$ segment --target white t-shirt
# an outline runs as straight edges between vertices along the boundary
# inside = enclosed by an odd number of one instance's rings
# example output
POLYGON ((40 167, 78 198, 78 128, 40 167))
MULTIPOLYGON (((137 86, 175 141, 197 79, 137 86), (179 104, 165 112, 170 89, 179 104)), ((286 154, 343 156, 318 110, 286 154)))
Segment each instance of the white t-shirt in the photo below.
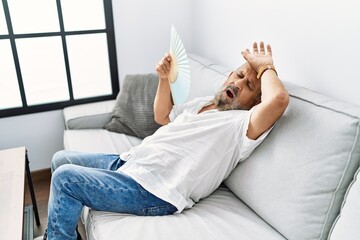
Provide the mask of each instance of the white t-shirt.
POLYGON ((203 107, 210 104, 212 96, 195 99, 182 105, 174 106, 170 114, 170 123, 160 128, 152 135, 144 139, 140 145, 132 148, 128 152, 121 154, 121 159, 128 161, 118 170, 130 176, 151 193, 175 206, 180 213, 184 208, 190 208, 201 199, 211 194, 231 172, 239 162, 245 160, 251 153, 263 140, 270 130, 261 135, 257 140, 251 140, 246 135, 250 117, 254 108, 249 111, 241 110, 220 111, 216 109, 198 113, 203 107))

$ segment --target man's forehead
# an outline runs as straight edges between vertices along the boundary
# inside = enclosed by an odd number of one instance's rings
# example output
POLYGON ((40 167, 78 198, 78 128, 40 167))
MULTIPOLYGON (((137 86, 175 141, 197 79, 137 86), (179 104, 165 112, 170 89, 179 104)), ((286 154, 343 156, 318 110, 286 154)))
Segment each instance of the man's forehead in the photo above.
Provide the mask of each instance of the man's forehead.
MULTIPOLYGON (((236 73, 234 74, 239 74, 242 72, 240 71, 248 72, 252 71, 252 69, 249 63, 247 63, 247 62, 243 64, 234 71, 230 72, 230 73, 224 83, 224 85, 229 84, 231 80, 234 75, 232 74, 236 73)), ((254 75, 256 78, 256 74, 254 71, 254 75)))

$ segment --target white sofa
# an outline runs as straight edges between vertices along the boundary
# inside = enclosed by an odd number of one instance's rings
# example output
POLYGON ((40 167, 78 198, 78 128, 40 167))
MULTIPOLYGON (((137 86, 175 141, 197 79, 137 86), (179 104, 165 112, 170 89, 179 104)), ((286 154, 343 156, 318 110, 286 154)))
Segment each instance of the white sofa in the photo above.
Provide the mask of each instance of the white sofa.
MULTIPOLYGON (((335 240, 350 240, 360 239, 360 182, 355 177, 359 175, 360 153, 360 107, 334 100, 312 91, 289 83, 285 83, 291 97, 289 106, 284 115, 277 123, 267 138, 246 161, 238 165, 229 177, 213 194, 197 203, 194 207, 179 214, 161 217, 144 217, 85 209, 82 217, 89 240, 105 240, 126 239, 130 240, 151 239, 163 240, 176 239, 212 240, 216 239, 271 240, 289 239, 294 240, 326 239, 335 240)), ((64 135, 64 148, 70 150, 94 152, 121 153, 142 142, 139 138, 105 130, 104 126, 110 119, 115 100, 69 107, 64 110, 66 129, 64 135)), ((230 70, 207 59, 189 54, 192 80, 189 99, 215 93, 222 83, 230 70)))

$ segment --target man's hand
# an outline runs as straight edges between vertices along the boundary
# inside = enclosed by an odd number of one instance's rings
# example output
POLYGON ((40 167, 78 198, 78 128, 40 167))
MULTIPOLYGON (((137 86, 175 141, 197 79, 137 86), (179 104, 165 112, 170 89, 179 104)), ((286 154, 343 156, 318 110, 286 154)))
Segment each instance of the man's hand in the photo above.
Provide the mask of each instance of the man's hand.
MULTIPOLYGON (((289 102, 289 96, 286 89, 278 77, 276 71, 265 71, 261 76, 261 92, 262 92, 261 99, 261 103, 259 103, 253 111, 248 128, 247 135, 250 139, 256 139, 273 125, 283 114, 289 102)), ((269 65, 273 65, 272 51, 270 45, 267 45, 267 52, 265 52, 264 43, 260 41, 260 50, 259 52, 257 43, 253 43, 253 54, 247 49, 241 53, 253 69, 258 72, 261 67, 269 65)))
POLYGON ((171 57, 169 53, 166 53, 162 59, 157 64, 155 69, 158 74, 160 79, 168 79, 168 78, 170 71, 171 61, 171 57))
POLYGON ((169 114, 172 108, 171 92, 170 87, 169 81, 169 77, 171 62, 171 58, 170 54, 166 53, 164 57, 157 64, 155 69, 159 76, 159 82, 154 102, 154 114, 155 120, 158 124, 163 125, 167 125, 170 121, 169 114))
POLYGON ((272 50, 270 45, 269 44, 266 46, 267 50, 267 52, 265 51, 265 47, 263 42, 260 42, 260 50, 259 52, 258 45, 255 41, 253 44, 253 53, 251 53, 249 49, 245 49, 247 50, 241 52, 246 61, 247 61, 254 70, 258 73, 260 68, 263 66, 269 65, 273 65, 272 50))

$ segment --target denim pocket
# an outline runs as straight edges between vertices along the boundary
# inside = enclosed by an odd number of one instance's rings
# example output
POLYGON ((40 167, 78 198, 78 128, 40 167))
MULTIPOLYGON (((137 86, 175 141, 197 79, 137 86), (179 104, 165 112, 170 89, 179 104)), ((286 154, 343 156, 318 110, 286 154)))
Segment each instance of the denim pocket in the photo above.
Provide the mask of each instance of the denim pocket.
POLYGON ((176 212, 177 210, 177 208, 170 204, 166 204, 166 205, 151 207, 147 208, 143 208, 142 211, 142 215, 145 216, 159 216, 170 215, 176 212))

